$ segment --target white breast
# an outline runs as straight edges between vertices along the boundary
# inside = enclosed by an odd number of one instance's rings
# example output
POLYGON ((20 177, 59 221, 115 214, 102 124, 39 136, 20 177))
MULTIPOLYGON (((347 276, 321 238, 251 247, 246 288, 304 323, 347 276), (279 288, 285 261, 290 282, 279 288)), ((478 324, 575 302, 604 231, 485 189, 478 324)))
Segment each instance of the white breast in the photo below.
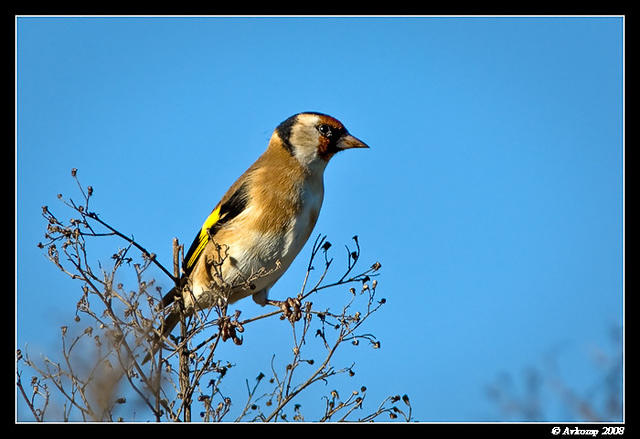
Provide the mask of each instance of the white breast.
MULTIPOLYGON (((235 242, 229 249, 229 261, 225 262, 223 270, 224 279, 233 284, 248 276, 261 272, 266 274, 256 277, 252 282, 255 288, 251 291, 238 292, 230 301, 233 302, 261 290, 270 288, 285 272, 304 246, 314 227, 322 205, 324 192, 321 174, 318 179, 307 181, 301 189, 300 197, 302 202, 301 210, 296 217, 292 219, 286 228, 285 233, 267 234, 243 228, 244 239, 235 242), (237 264, 229 264, 232 258, 237 264)), ((255 215, 261 212, 246 212, 255 215)))
POLYGON ((314 227, 316 222, 322 205, 324 192, 322 178, 321 176, 319 181, 310 181, 303 186, 301 197, 302 199, 302 209, 289 229, 285 236, 285 240, 283 248, 282 261, 287 267, 293 260, 300 251, 308 239, 310 234, 314 227))

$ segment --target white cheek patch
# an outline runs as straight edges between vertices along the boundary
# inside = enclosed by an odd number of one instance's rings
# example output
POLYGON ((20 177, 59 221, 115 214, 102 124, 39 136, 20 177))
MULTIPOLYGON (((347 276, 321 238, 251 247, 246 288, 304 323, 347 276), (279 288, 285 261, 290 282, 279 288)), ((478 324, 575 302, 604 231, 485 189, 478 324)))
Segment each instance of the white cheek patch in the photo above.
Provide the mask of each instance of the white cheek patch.
POLYGON ((307 132, 310 130, 305 130, 295 126, 290 137, 290 142, 293 146, 294 155, 302 165, 306 165, 310 163, 318 157, 318 153, 317 149, 318 141, 317 135, 307 132))
POLYGON ((317 140, 315 140, 311 143, 297 143, 294 149, 294 156, 302 166, 308 169, 315 174, 322 174, 326 167, 328 161, 318 154, 318 149, 316 144, 317 140))
POLYGON ((289 138, 289 142, 293 147, 293 152, 294 156, 304 167, 322 172, 326 166, 326 162, 318 153, 318 147, 320 143, 319 134, 315 127, 319 119, 316 115, 302 115, 303 119, 293 126, 289 138))
POLYGON ((294 156, 303 166, 308 167, 315 161, 319 159, 317 151, 315 148, 311 149, 312 148, 296 148, 294 156))

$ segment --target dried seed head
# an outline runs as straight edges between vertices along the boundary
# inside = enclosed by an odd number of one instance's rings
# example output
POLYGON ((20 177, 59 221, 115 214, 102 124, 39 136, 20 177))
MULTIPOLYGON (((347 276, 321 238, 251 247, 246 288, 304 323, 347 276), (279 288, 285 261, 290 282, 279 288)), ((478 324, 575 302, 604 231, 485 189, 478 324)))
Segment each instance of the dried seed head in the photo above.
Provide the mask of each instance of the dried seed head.
POLYGON ((87 188, 88 194, 88 196, 92 196, 93 192, 93 188, 92 186, 88 186, 87 188))
POLYGON ((72 177, 76 177, 77 172, 77 168, 72 168, 71 173, 72 177))

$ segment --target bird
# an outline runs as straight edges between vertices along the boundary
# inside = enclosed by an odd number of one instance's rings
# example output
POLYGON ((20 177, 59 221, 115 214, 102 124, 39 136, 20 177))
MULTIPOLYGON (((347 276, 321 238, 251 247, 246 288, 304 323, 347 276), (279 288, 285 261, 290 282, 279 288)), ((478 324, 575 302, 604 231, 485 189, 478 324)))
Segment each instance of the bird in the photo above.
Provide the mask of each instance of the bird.
MULTIPOLYGON (((215 306, 222 298, 230 305, 250 295, 256 303, 264 306, 269 302, 268 295, 270 289, 286 271, 305 244, 316 224, 324 198, 324 171, 329 161, 338 153, 347 149, 370 148, 367 144, 352 135, 338 119, 320 112, 302 112, 293 115, 279 124, 272 133, 266 150, 229 188, 205 220, 183 258, 182 271, 178 284, 161 299, 157 309, 165 309, 179 297, 183 298, 184 311, 187 315, 215 306)), ((181 310, 172 309, 157 332, 166 338, 180 320, 181 310)), ((159 348, 157 343, 143 363, 159 348)))

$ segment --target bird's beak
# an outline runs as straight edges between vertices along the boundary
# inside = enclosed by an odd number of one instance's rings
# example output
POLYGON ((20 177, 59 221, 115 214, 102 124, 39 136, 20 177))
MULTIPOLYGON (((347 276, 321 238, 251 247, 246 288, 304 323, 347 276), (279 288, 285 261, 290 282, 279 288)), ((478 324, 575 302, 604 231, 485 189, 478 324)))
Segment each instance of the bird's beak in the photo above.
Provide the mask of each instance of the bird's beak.
POLYGON ((346 134, 340 138, 337 144, 338 149, 341 150, 355 148, 369 148, 369 146, 360 140, 350 134, 346 134))

